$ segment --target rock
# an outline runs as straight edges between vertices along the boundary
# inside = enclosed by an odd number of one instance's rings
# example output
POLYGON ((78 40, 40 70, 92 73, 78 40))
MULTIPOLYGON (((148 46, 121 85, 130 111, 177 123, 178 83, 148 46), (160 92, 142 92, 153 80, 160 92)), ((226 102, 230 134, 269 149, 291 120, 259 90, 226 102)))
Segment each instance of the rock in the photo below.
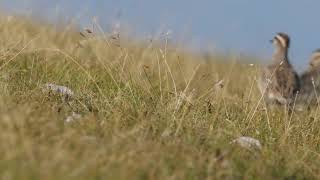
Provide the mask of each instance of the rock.
POLYGON ((65 120, 66 123, 71 123, 77 120, 79 120, 83 117, 79 114, 74 112, 72 112, 72 115, 68 116, 65 120))
POLYGON ((73 91, 69 88, 67 87, 54 84, 49 83, 44 85, 44 90, 55 93, 61 95, 65 96, 66 97, 72 97, 74 95, 73 91))
POLYGON ((232 141, 232 143, 236 144, 244 148, 251 150, 261 150, 262 148, 262 146, 259 140, 249 137, 241 136, 243 137, 240 137, 232 141))

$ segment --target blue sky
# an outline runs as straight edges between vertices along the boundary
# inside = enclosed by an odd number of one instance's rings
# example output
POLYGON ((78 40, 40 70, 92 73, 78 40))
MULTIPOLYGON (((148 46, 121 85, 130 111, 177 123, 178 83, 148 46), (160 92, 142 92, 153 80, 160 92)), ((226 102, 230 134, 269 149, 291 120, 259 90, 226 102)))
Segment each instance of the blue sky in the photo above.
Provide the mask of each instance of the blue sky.
POLYGON ((268 59, 272 50, 272 45, 268 42, 276 32, 282 31, 286 32, 291 36, 292 40, 290 55, 291 60, 298 70, 303 70, 306 66, 311 52, 320 47, 320 25, 319 16, 320 0, 280 0, 257 1, 251 0, 203 0, 199 1, 193 0, 81 0, 0 0, 0 7, 8 13, 17 13, 22 14, 28 12, 50 19, 59 15, 66 18, 77 18, 84 26, 88 25, 93 16, 99 17, 99 22, 105 25, 118 21, 123 25, 130 27, 131 31, 142 36, 156 33, 160 31, 169 29, 173 32, 171 36, 176 39, 184 39, 185 43, 199 50, 204 50, 210 47, 221 51, 250 54, 262 57, 268 59))

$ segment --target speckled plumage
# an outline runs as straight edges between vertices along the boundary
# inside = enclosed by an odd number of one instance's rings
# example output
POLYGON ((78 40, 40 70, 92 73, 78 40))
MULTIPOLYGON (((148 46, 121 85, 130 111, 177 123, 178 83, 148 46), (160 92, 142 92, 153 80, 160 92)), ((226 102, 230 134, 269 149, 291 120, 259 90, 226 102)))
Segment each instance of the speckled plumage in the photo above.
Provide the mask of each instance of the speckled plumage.
POLYGON ((278 33, 272 41, 275 48, 272 58, 272 63, 262 70, 261 75, 258 81, 258 85, 260 90, 264 97, 267 104, 273 104, 290 105, 294 100, 300 88, 300 84, 299 77, 290 63, 288 57, 288 51, 290 43, 290 40, 288 35, 284 33, 278 33))
POLYGON ((307 70, 301 75, 301 88, 300 92, 299 101, 300 104, 309 105, 313 105, 317 104, 317 99, 319 95, 320 89, 320 49, 319 49, 315 51, 314 51, 310 59, 309 66, 307 70))

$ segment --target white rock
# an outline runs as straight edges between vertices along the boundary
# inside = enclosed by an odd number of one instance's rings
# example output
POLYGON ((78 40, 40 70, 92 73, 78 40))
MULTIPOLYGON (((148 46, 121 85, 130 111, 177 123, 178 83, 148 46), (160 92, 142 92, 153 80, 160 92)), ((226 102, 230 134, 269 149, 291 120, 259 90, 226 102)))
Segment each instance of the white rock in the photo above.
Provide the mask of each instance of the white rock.
POLYGON ((215 89, 222 89, 224 86, 224 80, 223 79, 219 81, 214 84, 215 89))
POLYGON ((249 137, 241 136, 243 137, 240 137, 232 141, 232 143, 238 144, 240 146, 251 150, 255 149, 253 150, 261 150, 262 148, 262 146, 259 140, 249 137))
POLYGON ((48 83, 49 84, 45 84, 44 89, 45 87, 45 90, 49 91, 62 95, 66 96, 71 97, 74 95, 73 91, 69 88, 67 87, 54 84, 48 83))
POLYGON ((72 112, 72 115, 68 116, 65 120, 66 123, 71 123, 82 118, 82 116, 81 115, 74 112, 72 112))
POLYGON ((169 136, 173 133, 172 132, 168 127, 166 130, 165 129, 161 135, 163 138, 164 138, 171 137, 169 136))

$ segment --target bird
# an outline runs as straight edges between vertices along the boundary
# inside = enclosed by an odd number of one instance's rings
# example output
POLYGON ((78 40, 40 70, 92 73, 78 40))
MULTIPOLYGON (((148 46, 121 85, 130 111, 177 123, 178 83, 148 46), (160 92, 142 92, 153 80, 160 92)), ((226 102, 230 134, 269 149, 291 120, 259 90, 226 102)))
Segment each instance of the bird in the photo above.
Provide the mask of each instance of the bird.
POLYGON ((316 50, 312 52, 309 62, 309 66, 306 71, 303 72, 300 77, 301 85, 300 94, 298 100, 299 104, 302 104, 307 106, 308 107, 319 104, 318 103, 318 95, 320 91, 320 49, 316 49, 316 50))
POLYGON ((278 32, 270 42, 274 45, 274 51, 272 56, 272 60, 271 64, 266 67, 262 69, 258 81, 258 87, 267 105, 285 105, 290 107, 293 103, 296 97, 296 96, 300 89, 300 80, 298 75, 291 64, 288 57, 288 52, 290 45, 290 39, 289 35, 283 32, 278 32))

